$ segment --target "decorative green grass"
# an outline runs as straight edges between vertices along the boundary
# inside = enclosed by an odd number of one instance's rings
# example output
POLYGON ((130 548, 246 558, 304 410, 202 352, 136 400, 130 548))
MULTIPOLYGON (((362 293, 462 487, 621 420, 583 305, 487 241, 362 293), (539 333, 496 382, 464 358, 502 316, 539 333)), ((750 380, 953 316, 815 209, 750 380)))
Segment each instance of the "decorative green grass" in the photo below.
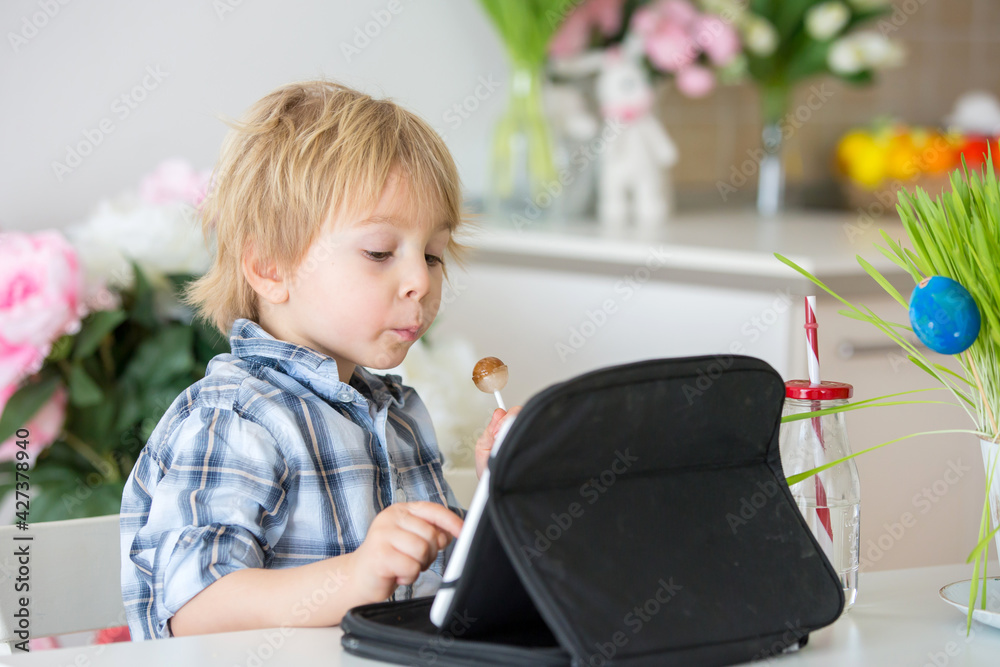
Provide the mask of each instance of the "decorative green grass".
MULTIPOLYGON (((880 229, 884 245, 874 244, 879 251, 913 278, 915 285, 926 277, 945 276, 962 284, 974 298, 979 308, 982 324, 979 336, 970 348, 956 357, 963 373, 959 374, 929 358, 903 334, 912 332, 911 326, 887 321, 865 306, 850 303, 809 272, 779 254, 774 256, 847 306, 839 314, 870 323, 898 345, 912 363, 936 380, 942 386, 914 391, 947 390, 956 401, 885 401, 901 394, 879 397, 847 406, 793 416, 804 418, 837 411, 889 405, 920 403, 951 403, 965 410, 974 423, 975 429, 954 429, 910 434, 866 449, 834 462, 788 478, 789 486, 848 459, 898 441, 921 435, 945 433, 969 433, 997 443, 1000 436, 997 421, 1000 414, 1000 187, 990 158, 981 172, 970 171, 965 164, 950 175, 951 191, 943 193, 933 201, 919 186, 913 194, 904 189, 898 193, 897 211, 914 251, 904 247, 880 229)), ((979 596, 979 581, 982 576, 981 605, 985 608, 985 567, 989 544, 1000 527, 989 528, 989 485, 995 470, 987 470, 987 494, 981 520, 978 543, 967 559, 974 564, 968 619, 971 628, 972 611, 979 596)), ((908 302, 876 268, 858 255, 858 262, 877 283, 907 311, 908 302)))

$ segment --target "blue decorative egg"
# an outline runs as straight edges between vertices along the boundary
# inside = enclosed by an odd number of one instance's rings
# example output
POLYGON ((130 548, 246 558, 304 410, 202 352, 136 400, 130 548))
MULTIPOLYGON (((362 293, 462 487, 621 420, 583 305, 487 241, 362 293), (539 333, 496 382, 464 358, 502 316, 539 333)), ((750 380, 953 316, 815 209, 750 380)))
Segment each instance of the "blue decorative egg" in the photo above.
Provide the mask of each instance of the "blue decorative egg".
POLYGON ((981 326, 981 316, 975 300, 965 287, 956 281, 944 276, 935 276, 923 279, 912 292, 909 304, 909 317, 915 334, 927 347, 941 354, 959 354, 971 346, 978 336, 981 326))

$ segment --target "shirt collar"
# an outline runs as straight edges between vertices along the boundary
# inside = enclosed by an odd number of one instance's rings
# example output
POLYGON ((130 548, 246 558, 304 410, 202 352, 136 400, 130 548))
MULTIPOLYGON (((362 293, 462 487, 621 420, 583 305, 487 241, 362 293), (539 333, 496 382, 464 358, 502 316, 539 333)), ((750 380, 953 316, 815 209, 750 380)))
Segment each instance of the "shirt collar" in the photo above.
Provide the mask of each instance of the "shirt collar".
POLYGON ((380 411, 390 400, 399 407, 403 405, 401 376, 397 375, 377 376, 361 366, 356 366, 349 383, 340 382, 336 359, 304 346, 276 339, 264 330, 259 324, 241 317, 233 323, 229 340, 233 356, 243 359, 252 360, 279 370, 303 384, 314 393, 330 402, 353 402, 360 396, 373 401, 380 411))

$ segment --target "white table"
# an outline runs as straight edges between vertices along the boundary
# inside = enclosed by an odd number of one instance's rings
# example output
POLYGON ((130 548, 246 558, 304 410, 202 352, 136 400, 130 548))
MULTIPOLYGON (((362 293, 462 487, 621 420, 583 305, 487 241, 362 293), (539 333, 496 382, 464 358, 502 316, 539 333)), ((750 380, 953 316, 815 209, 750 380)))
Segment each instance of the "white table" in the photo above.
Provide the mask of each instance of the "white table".
MULTIPOLYGON (((937 597, 940 586, 971 577, 971 568, 965 564, 861 574, 858 604, 836 623, 811 635, 808 646, 799 653, 775 658, 773 664, 791 667, 895 666, 1000 665, 1000 630, 976 624, 969 638, 965 633, 965 617, 937 597)), ((250 631, 152 641, 37 652, 0 658, 0 665, 63 667, 139 667, 217 665, 255 667, 306 667, 313 665, 328 667, 382 664, 345 654, 340 645, 340 629, 294 629, 250 631)))

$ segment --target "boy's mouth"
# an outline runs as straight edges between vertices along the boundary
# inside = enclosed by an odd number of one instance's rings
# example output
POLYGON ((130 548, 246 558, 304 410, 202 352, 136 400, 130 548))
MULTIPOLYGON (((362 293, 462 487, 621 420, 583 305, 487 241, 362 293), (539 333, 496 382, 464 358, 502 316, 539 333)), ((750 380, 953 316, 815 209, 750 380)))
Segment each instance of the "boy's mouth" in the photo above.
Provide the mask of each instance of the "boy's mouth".
POLYGON ((397 334, 405 340, 414 341, 418 339, 420 332, 420 327, 418 326, 410 328, 402 329, 393 329, 392 331, 397 334))

